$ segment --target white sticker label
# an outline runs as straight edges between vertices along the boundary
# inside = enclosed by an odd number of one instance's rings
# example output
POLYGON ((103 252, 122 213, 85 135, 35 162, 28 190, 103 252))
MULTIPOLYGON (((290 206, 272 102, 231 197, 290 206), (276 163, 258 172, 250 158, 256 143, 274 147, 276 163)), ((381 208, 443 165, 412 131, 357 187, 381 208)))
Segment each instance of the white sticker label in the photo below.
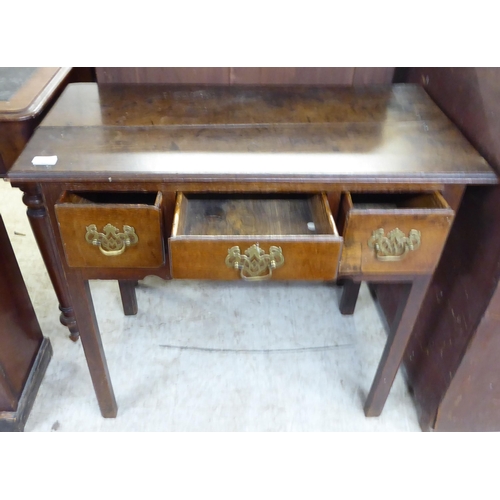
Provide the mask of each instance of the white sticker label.
POLYGON ((32 160, 32 164, 35 166, 52 166, 56 164, 58 159, 57 156, 35 156, 32 160))

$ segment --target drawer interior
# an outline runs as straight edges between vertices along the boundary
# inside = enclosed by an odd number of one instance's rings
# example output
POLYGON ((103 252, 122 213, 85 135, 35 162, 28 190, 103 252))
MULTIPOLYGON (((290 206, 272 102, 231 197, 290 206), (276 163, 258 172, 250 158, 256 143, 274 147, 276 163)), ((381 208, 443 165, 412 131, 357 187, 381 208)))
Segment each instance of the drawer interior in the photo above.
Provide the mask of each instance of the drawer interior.
POLYGON ((406 192, 384 193, 359 193, 347 192, 343 193, 338 218, 338 227, 341 235, 345 236, 349 218, 384 216, 384 217, 411 216, 428 216, 431 214, 445 216, 452 216, 453 212, 442 195, 438 192, 406 192))
POLYGON ((272 194, 268 195, 256 194, 227 194, 215 195, 178 193, 178 217, 177 226, 174 220, 174 230, 172 235, 201 236, 231 236, 274 235, 279 236, 302 235, 338 235, 324 194, 305 194, 301 195, 291 194, 282 195, 272 194))
POLYGON ((153 192, 64 192, 59 201, 59 203, 64 203, 80 205, 146 205, 153 206, 158 205, 158 197, 161 193, 153 192))
POLYGON ((353 210, 366 210, 423 209, 434 209, 449 208, 446 202, 438 192, 431 192, 429 193, 346 193, 346 196, 350 197, 350 205, 353 210))

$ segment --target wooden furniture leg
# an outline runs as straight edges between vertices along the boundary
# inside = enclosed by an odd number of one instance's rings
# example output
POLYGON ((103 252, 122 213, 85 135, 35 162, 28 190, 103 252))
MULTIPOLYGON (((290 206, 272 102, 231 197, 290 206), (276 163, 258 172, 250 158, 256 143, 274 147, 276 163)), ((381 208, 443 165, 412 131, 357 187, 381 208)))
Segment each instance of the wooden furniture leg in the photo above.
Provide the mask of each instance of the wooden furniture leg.
POLYGON ((402 298, 390 329, 389 336, 370 391, 365 404, 364 411, 366 416, 380 416, 394 380, 401 363, 419 311, 432 276, 416 276, 407 290, 407 297, 402 298))
POLYGON ((137 299, 136 297, 135 288, 138 284, 138 280, 118 280, 121 298, 125 315, 136 315, 138 311, 137 299))
POLYGON ((341 298, 339 306, 340 312, 343 315, 352 315, 354 311, 357 301, 361 284, 361 282, 355 282, 351 280, 346 280, 344 284, 341 298))
POLYGON ((57 249, 46 207, 38 184, 17 185, 24 192, 23 201, 28 208, 27 213, 32 229, 57 297, 59 301, 59 308, 61 312, 60 319, 61 323, 70 330, 70 339, 74 341, 78 340, 79 335, 70 299, 69 292, 63 268, 58 256, 58 249, 57 249))
POLYGON ((88 280, 84 280, 78 272, 67 273, 68 284, 72 301, 74 305, 74 313, 90 373, 100 409, 103 417, 112 418, 116 417, 117 413, 117 406, 112 386, 93 304, 88 280))

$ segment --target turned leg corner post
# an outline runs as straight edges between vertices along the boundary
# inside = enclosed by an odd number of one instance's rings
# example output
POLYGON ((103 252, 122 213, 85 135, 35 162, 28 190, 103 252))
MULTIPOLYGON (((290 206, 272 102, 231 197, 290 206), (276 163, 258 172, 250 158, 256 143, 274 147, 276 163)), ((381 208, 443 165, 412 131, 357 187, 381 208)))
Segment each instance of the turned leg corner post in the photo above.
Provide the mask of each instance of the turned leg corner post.
POLYGON ((27 207, 27 215, 36 240, 58 300, 61 313, 60 318, 60 322, 70 330, 70 339, 74 341, 78 340, 79 336, 78 330, 70 298, 64 270, 58 258, 58 249, 47 208, 43 195, 42 190, 39 184, 18 184, 13 186, 20 188, 23 192, 23 202, 27 207))

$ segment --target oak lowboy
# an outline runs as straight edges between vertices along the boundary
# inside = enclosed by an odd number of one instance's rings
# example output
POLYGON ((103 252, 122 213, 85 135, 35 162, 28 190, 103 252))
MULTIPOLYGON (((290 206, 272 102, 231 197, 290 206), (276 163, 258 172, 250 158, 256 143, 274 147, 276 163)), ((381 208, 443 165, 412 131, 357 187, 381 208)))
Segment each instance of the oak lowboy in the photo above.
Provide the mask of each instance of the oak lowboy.
POLYGON ((365 408, 366 415, 379 415, 399 366, 430 279, 437 264, 465 185, 498 182, 490 167, 419 87, 404 85, 378 88, 230 87, 192 87, 71 84, 50 112, 9 174, 10 182, 24 190, 31 223, 61 304, 61 321, 70 328, 72 339, 81 338, 103 417, 116 417, 116 405, 88 285, 88 279, 118 279, 126 315, 137 312, 134 287, 138 280, 152 273, 165 279, 268 280, 343 280, 342 313, 353 313, 360 281, 405 282, 409 284, 391 329, 365 408), (33 156, 57 155, 54 166, 33 166, 33 156))

